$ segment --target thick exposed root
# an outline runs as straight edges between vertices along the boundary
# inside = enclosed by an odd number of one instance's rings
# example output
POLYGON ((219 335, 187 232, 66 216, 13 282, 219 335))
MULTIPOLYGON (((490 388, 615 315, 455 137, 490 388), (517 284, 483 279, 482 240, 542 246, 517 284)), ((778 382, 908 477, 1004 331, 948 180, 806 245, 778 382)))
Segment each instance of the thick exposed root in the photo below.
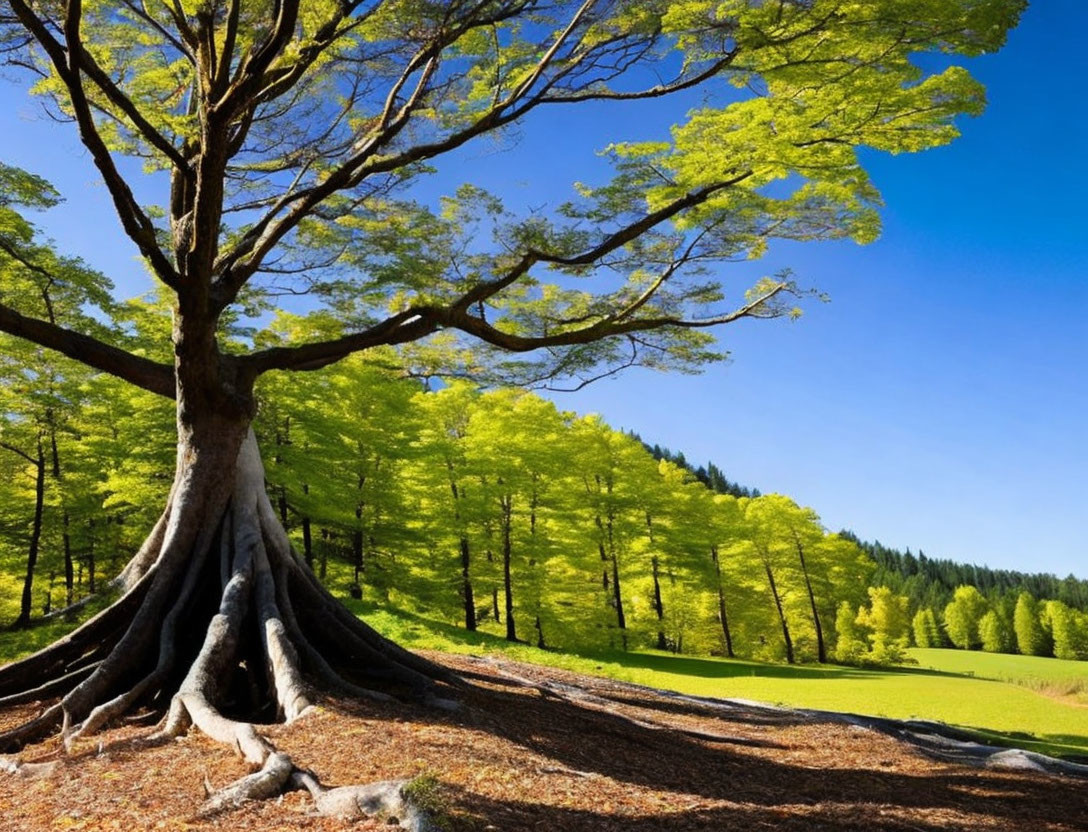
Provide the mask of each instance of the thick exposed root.
POLYGON ((229 809, 236 808, 251 800, 267 799, 278 795, 283 792, 295 768, 289 756, 282 753, 270 753, 261 768, 256 772, 233 782, 224 788, 209 794, 198 814, 205 817, 217 814, 229 809))
POLYGON ((35 681, 40 685, 66 675, 79 665, 87 663, 88 657, 112 650, 145 597, 151 582, 149 574, 115 603, 99 613, 75 630, 47 647, 28 657, 0 668, 0 697, 25 692, 27 681, 35 681))
MULTIPOLYGON (((0 736, 0 751, 10 751, 60 731, 66 749, 119 719, 138 712, 167 713, 154 739, 177 737, 194 727, 236 750, 254 769, 250 774, 208 796, 199 813, 213 814, 293 788, 307 788, 321 813, 350 819, 378 813, 416 831, 434 828, 400 782, 327 788, 278 749, 256 728, 256 722, 295 721, 311 707, 315 688, 383 702, 394 697, 359 684, 361 678, 392 686, 397 695, 447 708, 455 704, 436 695, 436 683, 459 684, 448 671, 391 643, 347 611, 297 558, 266 494, 256 442, 251 432, 237 453, 233 477, 224 480, 222 466, 202 461, 180 471, 166 509, 147 541, 114 583, 125 592, 117 601, 64 638, 36 654, 0 670, 0 706, 62 698, 46 707, 39 716, 0 736)), ((26 769, 9 760, 12 772, 26 769)))
POLYGON ((321 814, 348 821, 370 816, 385 817, 390 824, 396 822, 403 828, 419 832, 429 832, 439 829, 424 809, 417 805, 410 795, 410 781, 401 780, 377 782, 363 785, 326 788, 309 772, 295 770, 291 778, 292 785, 308 790, 321 814))

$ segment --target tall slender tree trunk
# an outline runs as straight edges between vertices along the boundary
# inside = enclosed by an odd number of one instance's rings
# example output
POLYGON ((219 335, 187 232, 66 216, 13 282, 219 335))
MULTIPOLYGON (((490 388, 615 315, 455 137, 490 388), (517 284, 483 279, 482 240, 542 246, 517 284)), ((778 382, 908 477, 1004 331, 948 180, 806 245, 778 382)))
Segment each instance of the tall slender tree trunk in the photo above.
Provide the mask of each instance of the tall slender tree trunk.
POLYGON ((471 560, 469 540, 463 533, 459 540, 462 572, 462 596, 466 631, 476 631, 477 625, 476 612, 474 594, 470 571, 471 560))
POLYGON ((502 530, 503 566, 506 626, 506 639, 513 642, 518 641, 514 613, 512 570, 512 498, 509 494, 501 498, 502 517, 503 525, 502 530))
POLYGON ((30 541, 29 541, 24 581, 19 615, 13 625, 14 628, 24 628, 29 626, 32 612, 32 598, 34 574, 38 559, 44 511, 44 505, 46 462, 41 435, 37 441, 37 452, 35 462, 35 504, 30 541))
MULTIPOLYGON (((607 548, 611 569, 612 587, 614 603, 617 619, 617 626, 620 630, 622 647, 626 651, 628 647, 627 628, 619 571, 617 548, 614 535, 614 519, 610 509, 605 526, 607 535, 607 548)), ((611 483, 609 483, 609 492, 611 492, 611 483)))
POLYGON ((319 564, 319 577, 323 582, 327 576, 327 572, 329 541, 329 530, 323 527, 321 530, 323 544, 321 548, 321 554, 319 564))
POLYGON ((790 634, 788 624, 784 612, 780 596, 770 564, 764 559, 764 565, 770 588, 777 611, 783 635, 784 643, 786 651, 787 661, 790 664, 794 664, 795 660, 792 640, 790 634))
POLYGON ((471 552, 468 537, 461 525, 460 501, 462 497, 462 492, 454 476, 453 462, 447 458, 447 468, 452 496, 454 503, 454 520, 460 532, 459 539, 459 546, 461 565, 462 587, 462 599, 464 614, 465 626, 467 631, 477 631, 477 618, 473 586, 471 576, 471 552))
POLYGON ((734 658, 735 654, 729 624, 720 564, 719 550, 717 546, 711 546, 711 555, 715 570, 719 621, 722 628, 727 657, 734 658))
MULTIPOLYGON (((361 578, 364 567, 363 538, 363 533, 360 528, 356 528, 353 532, 352 537, 352 559, 354 571, 354 581, 352 589, 352 594, 357 597, 361 597, 362 593, 362 589, 361 578)), ((356 510, 356 520, 360 523, 361 511, 361 507, 356 510)))
MULTIPOLYGON (((356 504, 355 513, 356 525, 352 537, 352 548, 354 571, 354 583, 352 589, 353 597, 362 598, 362 574, 365 566, 364 561, 364 554, 362 520, 365 503, 361 500, 356 504)), ((361 492, 365 486, 366 476, 359 475, 357 482, 357 490, 361 492)))
POLYGON ((303 546, 304 560, 307 566, 312 570, 314 561, 312 541, 311 519, 307 516, 302 518, 303 546))
MULTIPOLYGON (((656 554, 651 557, 653 588, 653 602, 658 624, 656 648, 663 651, 669 649, 664 628, 664 616, 662 594, 660 585, 659 566, 659 560, 656 554)), ((653 519, 651 513, 647 510, 645 517, 649 542, 651 547, 655 546, 653 519)))
POLYGON ((611 561, 613 588, 617 618, 617 625, 621 634, 622 646, 624 650, 628 650, 627 626, 619 575, 618 556, 613 543, 611 554, 611 561))
POLYGON ((288 524, 288 514, 289 506, 287 498, 286 488, 281 486, 278 490, 278 506, 281 522, 285 528, 288 524))
POLYGON ((658 622, 657 643, 657 649, 664 651, 668 649, 667 639, 664 630, 664 617, 662 597, 659 576, 659 562, 656 555, 651 558, 653 585, 653 602, 658 622))
POLYGON ((70 607, 74 602, 74 578, 73 557, 71 544, 70 523, 69 512, 65 510, 62 516, 62 543, 64 563, 65 605, 70 607))
POLYGON ((810 604, 817 639, 818 655, 818 663, 827 663, 827 657, 824 637, 817 605, 804 554, 804 548, 800 540, 795 540, 796 546, 810 604))
POLYGON ((96 566, 95 543, 93 536, 89 540, 87 562, 88 592, 93 596, 97 590, 96 581, 96 566))
MULTIPOLYGON (((62 548, 64 561, 65 605, 70 607, 74 601, 74 575, 71 544, 70 525, 70 515, 62 492, 62 548)), ((52 411, 48 416, 50 428, 50 439, 52 462, 52 472, 54 480, 59 484, 62 480, 63 474, 60 461, 55 421, 52 411)))

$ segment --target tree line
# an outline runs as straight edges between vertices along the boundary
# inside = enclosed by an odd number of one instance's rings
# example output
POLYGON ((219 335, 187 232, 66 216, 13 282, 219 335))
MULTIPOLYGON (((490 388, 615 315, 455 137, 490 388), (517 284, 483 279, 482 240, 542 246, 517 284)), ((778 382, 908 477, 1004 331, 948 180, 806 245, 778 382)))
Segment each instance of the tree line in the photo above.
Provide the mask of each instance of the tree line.
MULTIPOLYGON (((1027 620, 1012 594, 968 604, 961 589, 944 605, 918 603, 917 595, 881 580, 880 561, 850 533, 828 534, 816 513, 779 494, 764 495, 730 482, 713 463, 693 471, 682 456, 610 427, 598 417, 566 413, 536 394, 516 389, 485 391, 460 381, 431 390, 420 379, 397 377, 379 360, 351 359, 298 380, 270 374, 260 391, 262 406, 255 428, 266 466, 269 494, 301 557, 319 577, 341 593, 416 609, 466 627, 545 647, 590 648, 644 647, 788 661, 888 662, 901 660, 908 644, 972 647, 1082 657, 1083 612, 1055 598, 1029 607, 1039 633, 1020 640, 1013 620, 1027 620)), ((136 550, 171 482, 174 424, 170 405, 66 361, 40 355, 7 362, 0 513, 9 600, 5 616, 18 626, 97 590, 136 550), (21 377, 37 394, 14 383, 21 377)), ((130 332, 137 333, 149 307, 137 302, 124 309, 130 332)), ((298 323, 281 316, 282 332, 298 323)))

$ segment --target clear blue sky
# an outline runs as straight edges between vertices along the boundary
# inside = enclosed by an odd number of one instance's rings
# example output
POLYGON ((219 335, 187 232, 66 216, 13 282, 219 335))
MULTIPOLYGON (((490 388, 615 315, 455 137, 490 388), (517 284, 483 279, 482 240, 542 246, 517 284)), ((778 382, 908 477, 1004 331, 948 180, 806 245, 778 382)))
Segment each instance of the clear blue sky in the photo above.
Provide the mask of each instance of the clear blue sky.
MULTIPOLYGON (((866 163, 887 202, 882 240, 864 249, 850 244, 782 247, 764 261, 767 272, 789 264, 804 281, 831 294, 831 304, 811 306, 800 322, 744 322, 720 333, 734 360, 693 378, 636 371, 555 399, 565 409, 600 412, 608 421, 701 461, 714 460, 733 480, 768 491, 783 492, 816 509, 830 529, 850 528, 862 537, 940 557, 1015 569, 1088 576, 1088 534, 1081 525, 1088 506, 1088 259, 1088 117, 1085 113, 1083 35, 1088 29, 1088 9, 1078 0, 1040 0, 1032 5, 1004 52, 968 63, 989 89, 990 107, 981 119, 963 121, 963 137, 952 146, 913 156, 868 155, 866 163)), ((597 168, 591 152, 611 140, 648 138, 662 134, 653 110, 601 110, 577 118, 553 113, 525 125, 520 138, 470 150, 442 171, 433 188, 472 179, 506 195, 514 205, 552 204, 568 196, 571 180, 591 178, 597 168)), ((5 130, 0 131, 0 159, 48 176, 69 200, 44 223, 66 252, 82 255, 131 294, 144 288, 132 248, 120 243, 104 191, 70 127, 41 121, 16 87, 0 85, 5 130)))

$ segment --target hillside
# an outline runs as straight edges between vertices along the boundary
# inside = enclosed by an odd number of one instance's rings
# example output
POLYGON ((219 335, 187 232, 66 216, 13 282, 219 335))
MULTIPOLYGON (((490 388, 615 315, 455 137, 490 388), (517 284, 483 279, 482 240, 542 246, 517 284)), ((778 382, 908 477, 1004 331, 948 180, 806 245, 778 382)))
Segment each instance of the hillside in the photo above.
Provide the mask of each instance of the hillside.
MULTIPOLYGON (((1088 795, 1065 778, 1031 773, 981 770, 933 760, 915 748, 875 732, 789 712, 737 707, 726 710, 557 670, 433 654, 474 680, 460 714, 376 703, 343 703, 321 709, 292 726, 270 728, 274 742, 300 757, 317 761, 318 774, 329 783, 426 776, 432 805, 438 806, 450 832, 547 829, 593 832, 680 832, 690 830, 1040 830, 1073 832, 1088 813, 1088 795)), ((28 779, 0 776, 0 807, 6 822, 25 832, 126 829, 341 830, 344 822, 311 816, 308 800, 297 791, 276 802, 258 802, 216 819, 194 818, 206 780, 216 787, 244 773, 244 766, 230 751, 200 735, 133 753, 145 729, 127 726, 81 744, 70 757, 56 756, 54 743, 29 749, 23 757, 44 762, 28 779)), ((358 830, 388 829, 383 820, 352 825, 358 830)))
MULTIPOLYGON (((930 558, 920 551, 915 556, 908 547, 905 551, 885 546, 878 541, 864 541, 847 528, 838 535, 857 544, 877 565, 869 584, 874 587, 885 586, 908 597, 913 609, 924 607, 939 610, 950 602, 957 587, 966 585, 973 586, 988 597, 1014 596, 1025 591, 1037 599, 1055 599, 1077 610, 1088 611, 1088 580, 1079 579, 1072 575, 1062 578, 1050 573, 1030 573, 1013 570, 1001 570, 982 565, 968 564, 949 559, 930 558)), ((657 459, 667 461, 687 470, 700 482, 714 492, 739 497, 759 497, 760 490, 730 480, 719 466, 711 461, 702 466, 691 463, 683 453, 655 443, 651 445, 636 433, 628 432, 657 459)))

